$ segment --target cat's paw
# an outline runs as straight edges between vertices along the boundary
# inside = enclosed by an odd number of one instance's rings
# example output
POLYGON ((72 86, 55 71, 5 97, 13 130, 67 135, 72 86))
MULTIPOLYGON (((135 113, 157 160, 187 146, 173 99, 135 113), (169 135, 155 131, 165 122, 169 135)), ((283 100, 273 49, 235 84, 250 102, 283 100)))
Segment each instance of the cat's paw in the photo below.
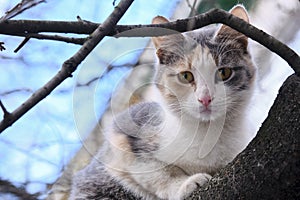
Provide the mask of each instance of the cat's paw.
POLYGON ((176 196, 177 196, 176 200, 183 199, 187 197, 199 186, 201 186, 207 182, 211 179, 211 176, 209 174, 203 173, 199 173, 191 176, 185 181, 183 183, 180 187, 178 192, 176 196))

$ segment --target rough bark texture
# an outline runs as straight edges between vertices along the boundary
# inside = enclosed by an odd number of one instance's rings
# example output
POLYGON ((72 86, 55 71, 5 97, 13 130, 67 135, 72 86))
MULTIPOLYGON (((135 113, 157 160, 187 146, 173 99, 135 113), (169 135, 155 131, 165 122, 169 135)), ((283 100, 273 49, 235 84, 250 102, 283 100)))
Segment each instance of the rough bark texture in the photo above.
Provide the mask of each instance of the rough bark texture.
MULTIPOLYGON (((300 77, 292 74, 285 82, 281 88, 268 117, 263 124, 257 135, 245 150, 237 156, 235 160, 217 173, 207 185, 195 191, 188 199, 300 199, 300 138, 300 77)), ((93 199, 137 199, 114 182, 109 176, 104 176, 103 181, 103 186, 99 188, 99 192, 93 199)))

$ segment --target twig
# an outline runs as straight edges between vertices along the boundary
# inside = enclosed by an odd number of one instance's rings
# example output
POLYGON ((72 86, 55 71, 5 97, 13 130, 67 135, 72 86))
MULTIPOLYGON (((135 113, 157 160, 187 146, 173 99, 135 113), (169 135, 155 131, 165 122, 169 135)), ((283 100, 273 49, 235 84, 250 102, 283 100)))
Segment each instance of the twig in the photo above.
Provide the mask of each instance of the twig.
POLYGON ((0 101, 0 106, 4 114, 3 118, 4 118, 5 121, 9 116, 10 118, 11 113, 7 111, 7 110, 3 104, 1 100, 0 101))
POLYGON ((15 6, 10 10, 6 12, 4 16, 0 18, 0 21, 9 19, 21 13, 26 10, 39 4, 43 2, 47 2, 44 0, 23 0, 15 6))
POLYGON ((118 68, 132 68, 138 64, 136 62, 135 64, 131 64, 115 65, 108 65, 104 71, 100 76, 95 77, 91 79, 85 83, 78 83, 77 82, 76 87, 84 87, 89 86, 96 81, 101 79, 110 72, 111 72, 111 70, 118 68))
POLYGON ((82 38, 66 37, 58 35, 53 35, 37 34, 28 34, 29 37, 37 39, 44 39, 49 40, 60 41, 68 43, 78 44, 79 45, 83 45, 86 40, 87 42, 88 37, 82 38))
POLYGON ((7 91, 0 93, 0 97, 4 97, 4 96, 19 92, 33 93, 33 91, 29 88, 18 88, 20 89, 15 89, 7 91))
POLYGON ((64 62, 60 71, 47 83, 43 87, 38 90, 28 99, 24 103, 11 113, 10 120, 2 120, 0 123, 0 133, 8 127, 10 126, 21 117, 28 111, 43 99, 49 95, 52 91, 66 79, 69 77, 72 77, 72 73, 76 70, 78 65, 83 61, 96 46, 109 32, 117 23, 124 14, 131 4, 132 4, 133 0, 122 0, 115 8, 108 18, 93 32, 89 38, 78 51, 70 58, 64 62))
POLYGON ((25 37, 25 38, 20 44, 14 51, 14 53, 16 53, 27 43, 30 39, 30 37, 25 37))
POLYGON ((88 38, 89 37, 82 38, 66 37, 58 35, 50 35, 34 33, 29 33, 31 34, 19 34, 19 36, 30 38, 33 38, 43 40, 48 40, 59 41, 63 42, 76 44, 79 45, 83 45, 84 43, 88 38))
POLYGON ((0 42, 0 51, 2 51, 6 49, 4 46, 4 42, 0 42))
POLYGON ((189 16, 191 17, 195 15, 197 13, 196 6, 198 0, 194 0, 193 5, 191 5, 189 0, 186 0, 187 3, 191 10, 189 16))

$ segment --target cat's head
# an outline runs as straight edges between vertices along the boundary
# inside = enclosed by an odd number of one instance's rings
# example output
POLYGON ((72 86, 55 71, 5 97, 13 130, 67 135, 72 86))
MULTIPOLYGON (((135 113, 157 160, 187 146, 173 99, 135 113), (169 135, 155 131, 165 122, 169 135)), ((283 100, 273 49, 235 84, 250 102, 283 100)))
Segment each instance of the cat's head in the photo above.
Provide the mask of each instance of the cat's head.
MULTIPOLYGON (((227 26, 223 25, 218 28, 206 28, 184 34, 176 34, 160 37, 155 37, 152 39, 157 51, 156 53, 159 61, 157 68, 156 79, 157 85, 168 105, 174 112, 191 115, 193 117, 205 121, 213 120, 221 116, 233 114, 242 110, 252 93, 256 70, 248 50, 248 38, 244 35, 234 30, 227 26)), ((247 11, 241 6, 235 6, 230 13, 249 22, 247 11)), ((153 24, 158 24, 168 22, 164 17, 158 16, 153 19, 153 24)))

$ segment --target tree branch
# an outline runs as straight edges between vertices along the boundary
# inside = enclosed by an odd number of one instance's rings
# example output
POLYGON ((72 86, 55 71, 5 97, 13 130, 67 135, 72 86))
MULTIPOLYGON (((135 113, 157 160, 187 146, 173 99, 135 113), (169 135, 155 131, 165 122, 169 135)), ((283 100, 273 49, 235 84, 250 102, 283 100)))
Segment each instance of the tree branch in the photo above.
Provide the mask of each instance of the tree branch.
POLYGON ((89 38, 83 45, 73 56, 64 62, 60 71, 47 83, 43 87, 38 90, 27 100, 24 103, 11 113, 9 118, 4 118, 0 123, 0 133, 8 127, 10 126, 21 117, 34 106, 47 96, 60 84, 69 77, 72 77, 72 73, 77 69, 77 67, 88 55, 96 46, 109 32, 117 23, 124 14, 131 4, 132 4, 133 0, 122 0, 115 8, 108 18, 93 32, 89 38))
POLYGON ((31 39, 29 37, 25 37, 24 39, 14 51, 14 53, 16 53, 31 39))
MULTIPOLYGON (((117 22, 117 20, 110 16, 107 20, 96 29, 97 24, 90 22, 80 20, 79 22, 31 21, 20 21, 8 20, 0 23, 0 34, 36 34, 39 32, 64 32, 84 34, 88 34, 92 31, 95 30, 82 47, 73 57, 64 62, 61 71, 44 86, 35 93, 23 104, 13 112, 11 113, 12 119, 3 119, 0 123, 0 133, 17 120, 30 109, 49 94, 62 82, 67 78, 72 76, 73 73, 81 62, 102 39, 104 36, 127 37, 142 37, 159 36, 171 34, 174 34, 174 31, 179 32, 183 32, 197 29, 210 24, 217 23, 223 23, 244 34, 263 45, 283 58, 293 69, 298 76, 300 76, 300 57, 291 49, 287 46, 261 30, 230 14, 225 11, 218 9, 213 9, 206 13, 194 17, 163 24, 147 25, 114 26, 117 22), (30 25, 27 23, 29 22, 33 23, 30 25)), ((119 14, 119 10, 125 13, 122 6, 117 6, 112 15, 116 13, 119 14)), ((124 5, 121 1, 119 5, 124 5)))
POLYGON ((58 35, 50 35, 35 33, 32 33, 28 34, 20 34, 18 35, 26 38, 23 41, 14 51, 16 53, 32 38, 44 40, 62 41, 63 42, 76 44, 81 45, 85 44, 83 43, 89 38, 82 38, 66 37, 58 35))
MULTIPOLYGON (((300 75, 300 59, 299 55, 287 46, 265 32, 226 12, 220 9, 212 9, 206 13, 198 15, 194 17, 179 20, 163 24, 135 25, 122 25, 116 26, 107 32, 107 36, 124 37, 149 37, 166 35, 175 33, 169 30, 172 30, 178 32, 184 32, 194 30, 210 24, 219 23, 223 23, 253 39, 281 57, 290 65, 297 75, 300 75), (166 30, 160 29, 156 28, 163 28, 166 30)), ((83 34, 90 34, 98 25, 94 23, 83 21, 73 22, 51 21, 38 21, 28 20, 30 21, 23 20, 19 21, 13 20, 8 20, 0 23, 0 34, 13 35, 26 34, 42 32, 72 33, 83 34)))
POLYGON ((23 12, 28 9, 37 5, 41 3, 46 2, 45 0, 23 0, 14 7, 10 10, 6 12, 4 16, 0 18, 0 21, 4 20, 9 19, 23 12))
POLYGON ((35 200, 39 199, 36 197, 39 195, 30 194, 26 192, 24 188, 19 188, 15 186, 11 183, 8 181, 4 180, 0 180, 0 193, 5 193, 12 194, 20 198, 21 199, 31 200, 35 200))

